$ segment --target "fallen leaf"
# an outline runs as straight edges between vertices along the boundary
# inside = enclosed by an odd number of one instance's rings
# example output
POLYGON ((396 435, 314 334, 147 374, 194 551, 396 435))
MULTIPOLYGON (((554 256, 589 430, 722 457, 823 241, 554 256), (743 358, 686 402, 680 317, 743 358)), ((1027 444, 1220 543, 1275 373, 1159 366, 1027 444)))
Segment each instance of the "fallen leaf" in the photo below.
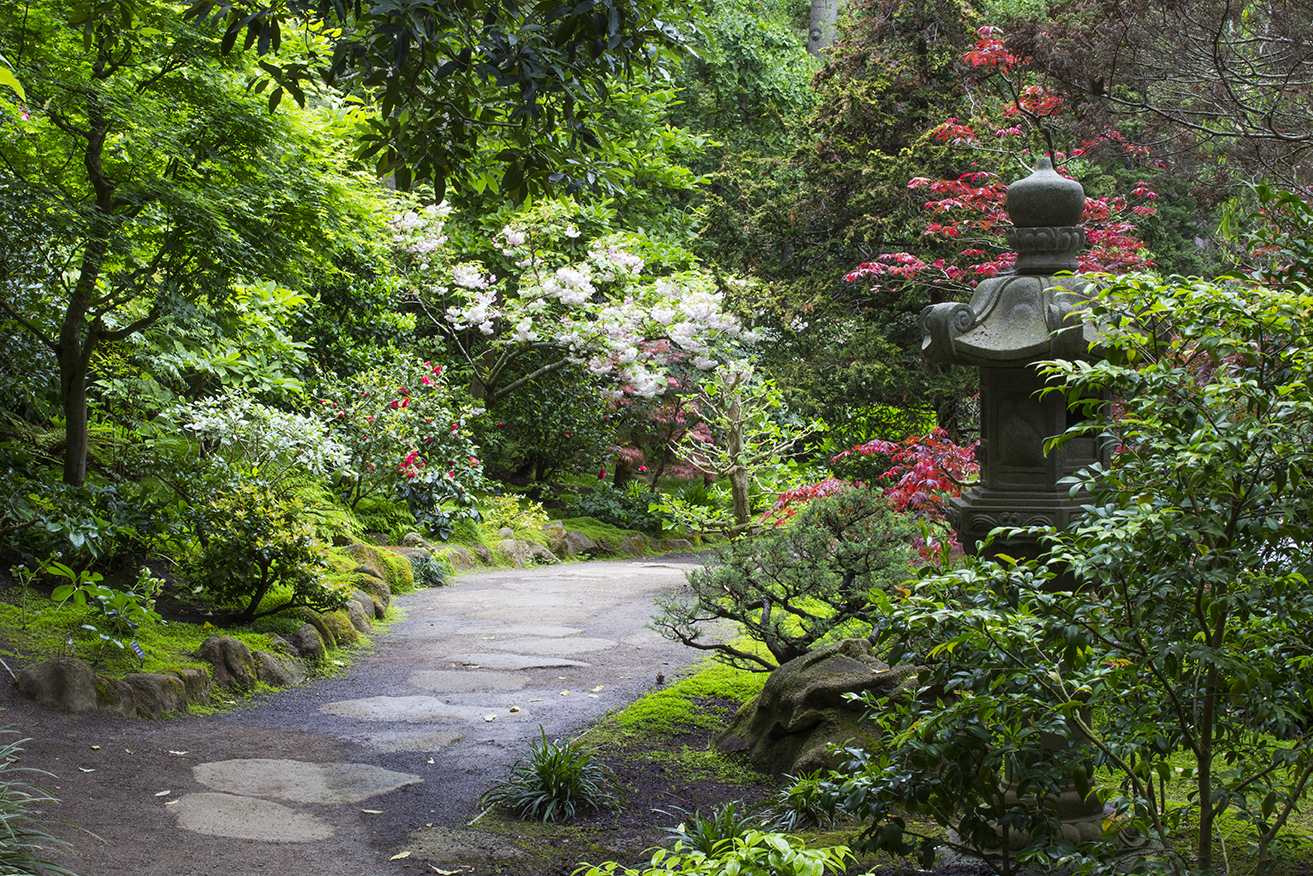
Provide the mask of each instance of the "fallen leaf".
POLYGON ((491 722, 496 719, 496 715, 494 714, 492 715, 485 715, 484 718, 485 722, 491 722))
POLYGON ((604 689, 604 685, 599 685, 591 689, 592 692, 595 693, 599 692, 604 689))
POLYGON ((568 696, 569 694, 569 690, 562 690, 560 693, 561 696, 568 696))
POLYGON ((516 713, 520 711, 520 707, 518 706, 513 706, 509 708, 509 712, 514 713, 516 713))
POLYGON ((171 806, 181 801, 178 799, 173 799, 165 802, 164 806, 171 806))
POLYGON ((367 814, 383 814, 383 810, 367 809, 362 809, 361 812, 367 814))
POLYGON ((433 873, 440 874, 440 876, 455 876, 463 871, 462 869, 450 870, 441 869, 429 864, 430 868, 433 873))
POLYGON ((79 767, 78 769, 83 772, 86 773, 94 772, 96 770, 93 768, 85 768, 79 767))
POLYGON ((133 750, 129 749, 124 749, 125 753, 128 754, 133 754, 133 750))
POLYGON ((600 697, 596 694, 591 693, 587 695, 591 698, 598 698, 600 697))
POLYGON ((533 698, 528 701, 530 702, 539 702, 543 701, 539 698, 533 698))
POLYGON ((172 793, 171 790, 163 790, 165 791, 158 792, 153 795, 156 797, 162 797, 170 795, 172 793))
POLYGON ((411 852, 409 851, 403 851, 389 858, 389 860, 398 860, 406 858, 410 856, 411 852))
POLYGON ((427 763, 431 765, 435 764, 435 760, 432 758, 427 759, 427 763))
POLYGON ((94 744, 90 746, 91 750, 95 750, 97 751, 101 749, 101 747, 102 746, 94 744))
POLYGON ((170 754, 178 756, 182 756, 187 755, 190 751, 182 751, 168 750, 170 754))

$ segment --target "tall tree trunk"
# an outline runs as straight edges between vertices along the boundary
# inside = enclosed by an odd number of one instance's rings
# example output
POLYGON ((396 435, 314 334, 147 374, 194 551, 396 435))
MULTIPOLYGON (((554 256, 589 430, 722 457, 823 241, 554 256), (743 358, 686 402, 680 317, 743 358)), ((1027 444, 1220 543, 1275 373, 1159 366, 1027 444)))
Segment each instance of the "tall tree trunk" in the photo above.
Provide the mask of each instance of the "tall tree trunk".
POLYGON ((807 51, 814 55, 820 55, 822 51, 832 45, 837 37, 837 21, 842 5, 842 0, 810 0, 810 18, 807 51))

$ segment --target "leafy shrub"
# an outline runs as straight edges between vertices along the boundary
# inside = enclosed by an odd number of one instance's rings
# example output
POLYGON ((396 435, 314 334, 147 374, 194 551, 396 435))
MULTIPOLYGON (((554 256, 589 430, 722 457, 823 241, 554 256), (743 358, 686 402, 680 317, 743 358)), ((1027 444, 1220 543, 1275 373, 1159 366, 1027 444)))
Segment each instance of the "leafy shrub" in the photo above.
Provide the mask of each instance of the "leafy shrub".
POLYGON ((513 495, 493 496, 483 508, 483 523, 494 532, 504 527, 508 527, 518 532, 526 530, 540 530, 550 519, 540 503, 527 499, 521 499, 513 495))
POLYGON ((315 541, 300 501, 294 497, 278 497, 267 487, 244 482, 214 496, 196 511, 202 544, 188 559, 185 567, 191 582, 224 604, 246 602, 236 618, 242 622, 302 606, 318 610, 335 610, 344 604, 349 595, 330 586, 325 577, 326 564, 323 552, 315 541), (276 589, 288 591, 285 600, 260 611, 262 601, 276 589))
POLYGON ((843 873, 853 856, 845 846, 809 850, 802 841, 788 835, 757 830, 750 830, 739 837, 719 841, 711 851, 693 850, 677 844, 674 850, 658 849, 653 853, 649 868, 633 869, 610 861, 595 866, 583 865, 576 872, 576 876, 658 876, 669 873, 694 874, 698 876, 723 876, 728 873, 743 876, 821 876, 826 873, 843 873))
POLYGON ((606 486, 580 495, 569 508, 568 517, 591 517, 599 521, 624 529, 638 530, 651 533, 661 533, 663 519, 649 510, 650 506, 660 500, 660 496, 646 489, 628 490, 606 486))
POLYGON ((576 741, 548 741, 541 727, 541 740, 531 744, 528 756, 513 765, 509 779, 483 794, 482 806, 504 808, 520 817, 548 822, 565 821, 584 811, 617 808, 621 803, 620 791, 613 776, 605 766, 594 761, 592 754, 576 741))
POLYGON ((888 611, 891 593, 911 576, 911 547, 920 530, 912 520, 893 511, 887 499, 875 490, 859 488, 810 502, 789 527, 717 547, 713 562, 688 574, 691 598, 678 594, 657 599, 660 612, 653 620, 654 627, 668 638, 701 650, 710 650, 738 667, 766 671, 840 637, 871 634, 874 623, 888 611), (770 657, 728 642, 703 640, 704 624, 721 619, 739 621, 751 638, 765 645, 770 657))
MULTIPOLYGON (((36 876, 75 876, 70 870, 47 862, 45 858, 52 848, 67 844, 47 833, 40 825, 43 806, 59 802, 44 790, 20 778, 17 774, 36 774, 41 771, 16 766, 24 740, 11 740, 0 747, 0 872, 36 876)), ((14 730, 6 728, 0 732, 12 735, 14 730)))

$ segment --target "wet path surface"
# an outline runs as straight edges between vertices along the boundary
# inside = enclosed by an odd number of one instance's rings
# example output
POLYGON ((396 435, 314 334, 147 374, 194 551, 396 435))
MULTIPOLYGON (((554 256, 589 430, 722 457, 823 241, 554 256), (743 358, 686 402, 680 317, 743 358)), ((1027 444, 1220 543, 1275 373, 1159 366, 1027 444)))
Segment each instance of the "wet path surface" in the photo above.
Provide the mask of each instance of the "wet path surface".
POLYGON ((58 859, 82 876, 280 873, 376 875, 433 871, 419 853, 452 841, 453 831, 478 814, 477 799, 544 730, 549 738, 566 737, 609 710, 624 706, 654 684, 655 677, 698 657, 646 628, 656 594, 681 584, 698 557, 684 556, 465 574, 448 587, 404 595, 393 600, 404 619, 374 633, 374 648, 358 658, 349 673, 278 693, 259 707, 228 715, 152 722, 73 717, 44 709, 4 692, 5 720, 28 738, 20 763, 54 774, 41 780, 61 800, 55 833, 74 845, 58 859), (420 850, 412 857, 389 860, 408 849, 420 850))

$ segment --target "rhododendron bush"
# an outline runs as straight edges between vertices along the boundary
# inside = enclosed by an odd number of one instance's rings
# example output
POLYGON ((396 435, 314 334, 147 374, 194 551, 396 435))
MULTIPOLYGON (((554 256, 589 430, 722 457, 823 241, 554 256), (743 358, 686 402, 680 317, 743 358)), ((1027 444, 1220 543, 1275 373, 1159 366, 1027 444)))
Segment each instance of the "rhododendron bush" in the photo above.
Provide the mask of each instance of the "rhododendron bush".
POLYGON ((406 499, 419 524, 442 536, 456 517, 474 515, 472 491, 483 486, 482 464, 467 421, 478 412, 462 391, 447 382, 443 365, 415 361, 364 372, 333 384, 315 407, 333 437, 347 449, 348 461, 339 478, 339 492, 352 509, 366 495, 384 495, 406 499))

